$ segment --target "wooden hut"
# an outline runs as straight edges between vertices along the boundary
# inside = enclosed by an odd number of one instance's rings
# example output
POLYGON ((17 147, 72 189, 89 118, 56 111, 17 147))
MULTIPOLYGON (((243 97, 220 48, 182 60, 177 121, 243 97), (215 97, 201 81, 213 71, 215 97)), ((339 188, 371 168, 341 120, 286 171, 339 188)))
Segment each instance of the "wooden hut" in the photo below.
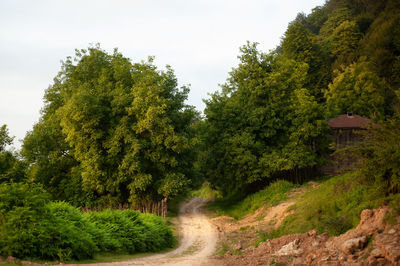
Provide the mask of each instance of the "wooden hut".
MULTIPOLYGON (((357 142, 362 141, 363 137, 359 131, 366 130, 368 126, 371 122, 369 119, 356 115, 351 112, 346 113, 348 114, 341 115, 328 121, 328 125, 330 126, 331 130, 331 134, 334 141, 336 147, 347 145, 357 142)), ((334 175, 351 170, 353 163, 358 159, 351 156, 343 156, 339 158, 330 157, 331 164, 322 167, 321 171, 326 174, 330 175, 334 175)))
POLYGON ((371 121, 368 119, 354 114, 349 112, 349 113, 339 116, 328 121, 328 125, 330 126, 331 130, 331 134, 334 139, 336 146, 343 145, 347 145, 351 143, 362 141, 362 135, 359 134, 360 130, 366 130, 368 125, 371 121))

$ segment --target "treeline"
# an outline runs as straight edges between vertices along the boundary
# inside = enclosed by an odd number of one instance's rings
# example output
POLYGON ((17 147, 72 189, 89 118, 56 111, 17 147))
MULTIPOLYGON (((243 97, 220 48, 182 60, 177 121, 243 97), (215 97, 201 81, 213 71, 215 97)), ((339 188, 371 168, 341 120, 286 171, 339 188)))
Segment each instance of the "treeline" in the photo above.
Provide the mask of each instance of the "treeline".
POLYGON ((316 8, 308 15, 300 14, 289 25, 278 47, 268 53, 257 50, 257 44, 249 43, 241 48, 240 61, 239 65, 231 71, 228 78, 221 91, 214 93, 210 99, 206 101, 205 119, 199 126, 200 137, 204 146, 201 153, 201 169, 211 184, 226 195, 245 193, 258 184, 265 184, 288 173, 294 173, 294 178, 298 171, 311 169, 323 163, 323 155, 329 153, 329 133, 326 121, 331 118, 350 111, 380 123, 399 115, 398 107, 400 90, 400 2, 395 0, 376 1, 368 0, 330 0, 324 5, 316 8))

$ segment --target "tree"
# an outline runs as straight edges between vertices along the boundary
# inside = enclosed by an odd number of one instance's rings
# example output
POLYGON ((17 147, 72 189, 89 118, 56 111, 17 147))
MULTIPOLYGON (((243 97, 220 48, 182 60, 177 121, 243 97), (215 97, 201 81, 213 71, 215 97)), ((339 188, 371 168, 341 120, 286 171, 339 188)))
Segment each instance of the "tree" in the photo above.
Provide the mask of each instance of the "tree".
POLYGON ((362 116, 371 118, 375 116, 382 119, 385 115, 385 86, 383 82, 375 73, 370 70, 370 63, 363 61, 353 64, 348 67, 342 72, 337 74, 337 76, 329 86, 329 89, 324 93, 327 100, 327 106, 331 117, 351 111, 362 116))
POLYGON ((14 137, 9 136, 9 132, 7 127, 8 126, 4 125, 0 127, 0 183, 7 182, 18 182, 24 180, 26 176, 25 172, 26 168, 26 164, 22 161, 20 159, 17 153, 13 151, 7 150, 6 149, 7 146, 12 144, 14 137))
POLYGON ((152 57, 149 61, 134 64, 115 50, 113 54, 109 54, 97 47, 91 47, 87 50, 77 51, 75 59, 68 58, 62 65, 62 69, 46 93, 46 105, 42 114, 43 120, 36 125, 33 132, 27 136, 24 146, 26 156, 34 162, 32 170, 48 172, 45 164, 38 163, 43 159, 34 152, 37 147, 45 156, 45 162, 63 168, 56 172, 57 178, 51 174, 47 180, 80 185, 84 191, 104 204, 124 203, 129 201, 135 204, 159 200, 164 197, 172 197, 178 194, 189 184, 192 171, 192 162, 195 156, 192 150, 196 143, 191 125, 197 115, 193 107, 184 104, 189 90, 187 87, 177 88, 177 81, 171 68, 167 67, 167 71, 159 71, 152 63, 152 57), (50 138, 46 145, 36 145, 37 140, 45 138, 50 138))
POLYGON ((339 154, 344 153, 351 153, 359 159, 357 163, 359 167, 358 176, 372 185, 378 190, 382 191, 386 194, 391 193, 400 193, 400 111, 400 107, 395 116, 380 124, 371 125, 364 133, 364 141, 360 142, 355 145, 349 146, 336 152, 339 154))
POLYGON ((6 125, 2 125, 0 128, 0 152, 4 152, 7 145, 11 145, 13 141, 14 138, 9 136, 9 133, 6 125))
POLYGON ((211 99, 206 101, 205 118, 202 140, 207 148, 204 154, 205 174, 212 185, 222 191, 225 195, 239 193, 245 191, 247 187, 256 182, 264 182, 272 179, 273 175, 280 171, 312 166, 318 163, 317 154, 313 146, 325 134, 323 118, 323 112, 319 112, 321 107, 303 86, 307 75, 307 64, 298 62, 272 53, 266 54, 258 51, 256 45, 249 43, 241 48, 240 65, 232 71, 227 81, 222 87, 222 92, 213 94, 211 99))
POLYGON ((361 39, 361 35, 355 22, 346 20, 346 21, 342 22, 339 26, 335 28, 330 38, 332 41, 332 55, 336 59, 335 65, 349 64, 353 62, 356 58, 356 49, 358 48, 359 40, 361 39))
MULTIPOLYGON (((330 62, 329 53, 322 48, 315 35, 310 32, 309 28, 308 17, 301 20, 302 16, 298 16, 296 20, 289 24, 288 28, 281 43, 282 50, 282 54, 287 57, 306 64, 308 65, 307 75, 305 80, 304 87, 308 89, 311 94, 318 102, 322 102, 323 100, 322 88, 326 87, 331 78, 330 71, 330 62)), ((318 12, 319 8, 314 11, 318 12)))

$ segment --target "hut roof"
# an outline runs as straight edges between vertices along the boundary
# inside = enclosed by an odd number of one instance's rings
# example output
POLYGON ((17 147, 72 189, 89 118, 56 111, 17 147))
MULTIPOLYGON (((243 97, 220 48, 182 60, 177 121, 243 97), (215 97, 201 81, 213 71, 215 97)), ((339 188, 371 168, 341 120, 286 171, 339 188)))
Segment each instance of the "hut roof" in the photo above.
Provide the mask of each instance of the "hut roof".
POLYGON ((366 128, 371 121, 369 119, 362 117, 358 115, 348 114, 344 114, 332 119, 328 121, 328 125, 332 128, 366 128))

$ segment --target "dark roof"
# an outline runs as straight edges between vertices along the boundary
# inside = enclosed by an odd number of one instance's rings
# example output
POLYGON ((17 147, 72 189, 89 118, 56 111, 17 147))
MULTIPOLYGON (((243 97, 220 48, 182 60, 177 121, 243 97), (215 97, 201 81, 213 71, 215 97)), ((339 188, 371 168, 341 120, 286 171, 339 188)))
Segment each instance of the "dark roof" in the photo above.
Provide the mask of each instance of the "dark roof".
POLYGON ((358 115, 350 115, 344 114, 332 119, 328 121, 328 125, 332 128, 366 128, 371 121, 369 119, 362 117, 358 115))

